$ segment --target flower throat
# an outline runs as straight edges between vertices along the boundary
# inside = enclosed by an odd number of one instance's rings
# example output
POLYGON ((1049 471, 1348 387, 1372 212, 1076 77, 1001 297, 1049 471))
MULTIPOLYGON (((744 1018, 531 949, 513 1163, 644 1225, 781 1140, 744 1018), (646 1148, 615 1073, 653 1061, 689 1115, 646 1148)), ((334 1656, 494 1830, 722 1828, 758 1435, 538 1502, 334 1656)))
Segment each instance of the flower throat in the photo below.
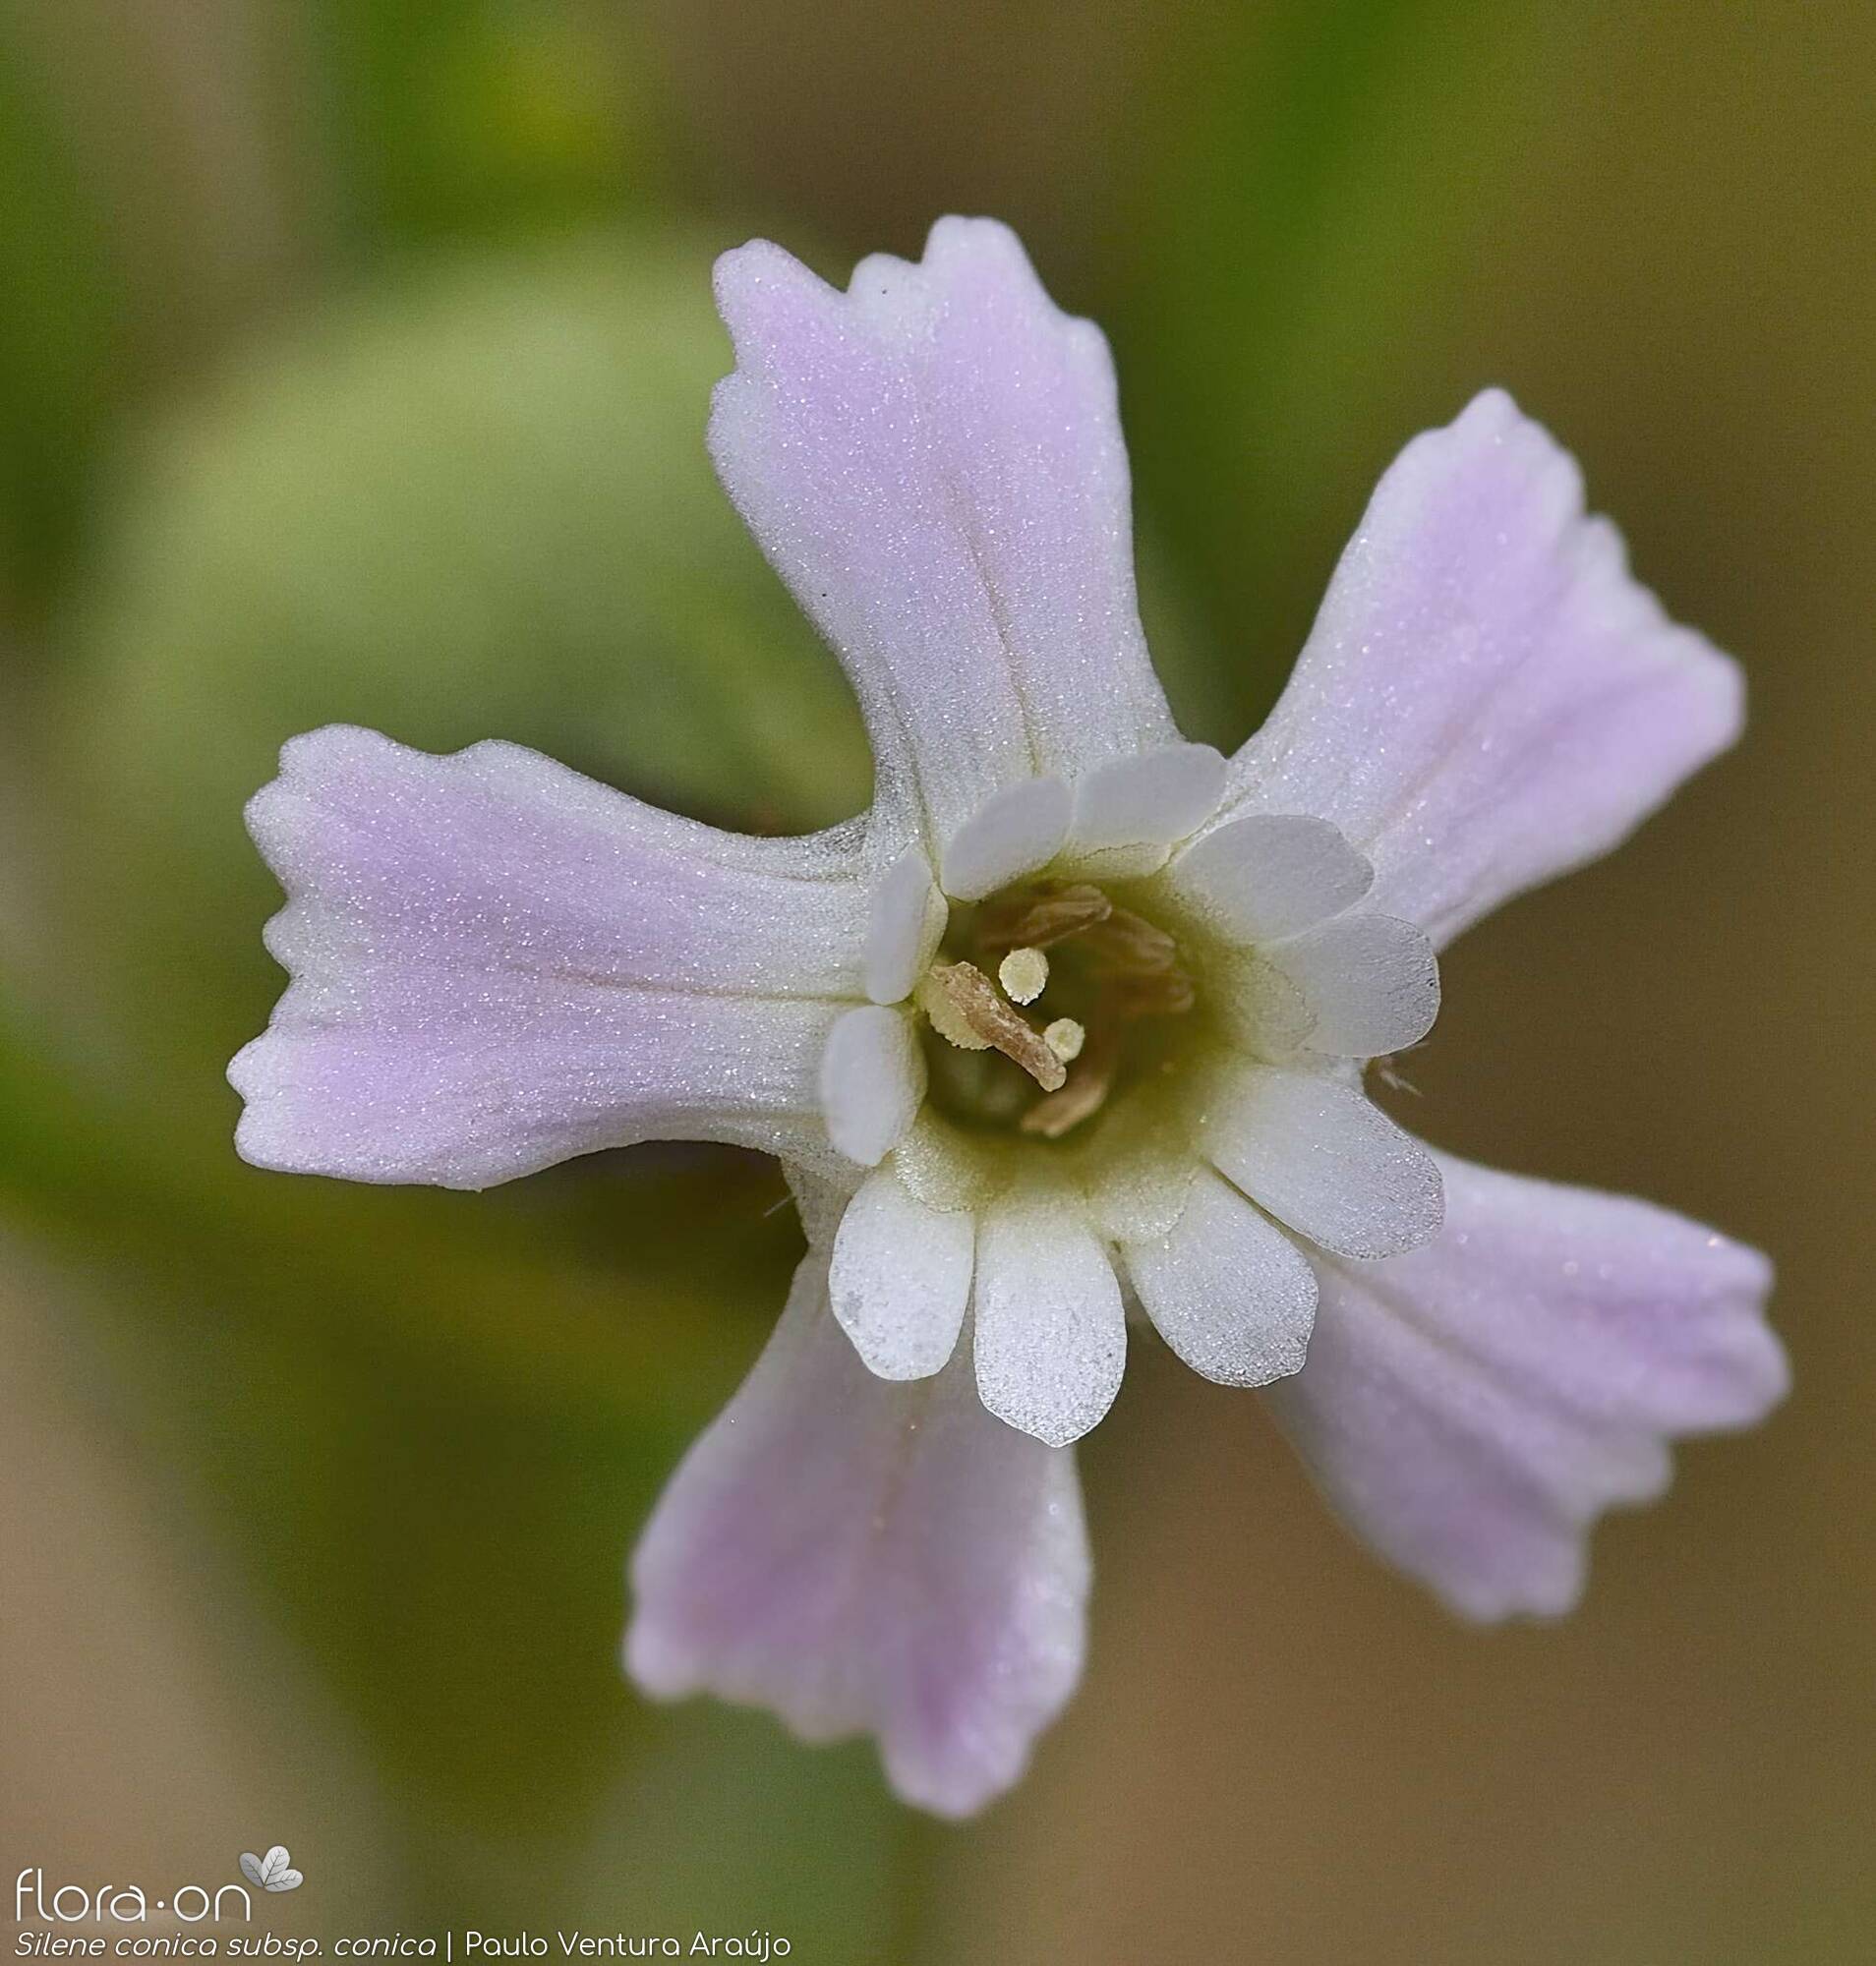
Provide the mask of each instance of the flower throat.
POLYGON ((922 1012, 931 1099, 949 1118, 968 1127, 1015 1130, 1041 1139, 1059 1139, 1098 1113, 1120 1087, 1158 1061, 1170 1021, 1188 1014, 1197 1001, 1194 982, 1173 936, 1090 882, 1021 883, 973 905, 953 906, 939 953, 914 993, 922 1012))

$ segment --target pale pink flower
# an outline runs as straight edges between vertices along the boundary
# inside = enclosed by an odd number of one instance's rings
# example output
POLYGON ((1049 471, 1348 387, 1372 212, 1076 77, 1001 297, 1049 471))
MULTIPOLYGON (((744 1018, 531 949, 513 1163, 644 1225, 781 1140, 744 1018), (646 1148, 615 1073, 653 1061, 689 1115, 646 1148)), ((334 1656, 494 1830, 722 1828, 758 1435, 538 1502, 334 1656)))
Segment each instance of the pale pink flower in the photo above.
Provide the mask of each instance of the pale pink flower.
POLYGON ((1012 1782, 1082 1670, 1088 1556, 1070 1444, 1105 1414, 1121 1381, 1131 1312, 1207 1377, 1266 1393, 1328 1496, 1367 1540, 1469 1617, 1557 1613, 1576 1599, 1592 1518, 1664 1487, 1668 1436, 1755 1421, 1783 1393, 1786 1365, 1760 1315, 1771 1273, 1761 1255, 1645 1203, 1487 1173, 1429 1151, 1365 1098, 1364 1067, 1424 1037, 1437 1010, 1436 947, 1512 895, 1606 852, 1740 727, 1737 670, 1630 580, 1615 531, 1585 515, 1573 462, 1495 391, 1410 445, 1380 483, 1277 711, 1233 760, 1179 739, 1150 665, 1135 606, 1127 465, 1104 340, 1052 306, 1006 228, 948 218, 918 263, 867 259, 843 295, 767 243, 727 255, 717 284, 738 364, 717 392, 708 441, 734 503, 853 681, 877 756, 876 801, 864 818, 809 838, 747 839, 665 814, 506 743, 436 758, 350 727, 296 738, 249 823, 290 896, 268 942, 293 978, 266 1032, 236 1059, 241 1152, 263 1167, 475 1188, 646 1137, 727 1139, 781 1156, 810 1243, 777 1332, 744 1387, 678 1469, 636 1552, 628 1667, 653 1695, 707 1691, 770 1707, 807 1738, 875 1733, 897 1791, 937 1812, 967 1813, 1012 1782))

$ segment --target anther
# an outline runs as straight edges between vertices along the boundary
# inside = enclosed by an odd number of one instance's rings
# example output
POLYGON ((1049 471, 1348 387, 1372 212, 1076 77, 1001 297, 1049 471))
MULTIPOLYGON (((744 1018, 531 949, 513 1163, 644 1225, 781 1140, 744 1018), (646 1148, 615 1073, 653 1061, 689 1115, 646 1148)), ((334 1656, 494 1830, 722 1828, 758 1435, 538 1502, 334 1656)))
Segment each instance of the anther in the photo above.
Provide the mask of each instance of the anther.
POLYGON ((933 963, 918 991, 918 1001, 940 1035, 966 1049, 978 1050, 991 1046, 1016 1063, 1049 1093, 1061 1088, 1068 1074, 1062 1061, 1039 1034, 998 993, 986 975, 969 962, 933 963))
POLYGON ((1158 974, 1172 967, 1177 956, 1177 945, 1169 934, 1131 911, 1114 907, 1098 925, 1089 930, 1088 941, 1113 967, 1132 974, 1158 974))
POLYGON ((966 1012, 941 979, 940 967, 935 965, 918 981, 914 991, 914 1001, 939 1036, 957 1048, 968 1051, 984 1051, 991 1048, 991 1039, 974 1028, 966 1012))
POLYGON ((1049 963, 1046 955, 1032 945, 1014 950, 1002 959, 998 971, 998 979, 1005 993, 1016 1005, 1027 1005, 1040 996, 1048 981, 1049 963))
POLYGON ((1078 883, 1039 893, 1032 891, 1013 905, 1008 903, 987 910, 977 934, 986 950, 1032 948, 1040 952, 1106 919, 1113 910, 1108 897, 1092 884, 1078 883))
POLYGON ((1102 1108, 1111 1090, 1119 1061, 1119 1046, 1111 1032, 1097 1031, 1075 1072, 1061 1088, 1036 1101, 1019 1122, 1022 1131, 1049 1139, 1059 1138, 1102 1108))
POLYGON ((1082 1053, 1086 1035, 1084 1026, 1074 1019, 1065 1017, 1054 1020, 1042 1032, 1044 1041, 1059 1060, 1065 1064, 1074 1062, 1082 1053))

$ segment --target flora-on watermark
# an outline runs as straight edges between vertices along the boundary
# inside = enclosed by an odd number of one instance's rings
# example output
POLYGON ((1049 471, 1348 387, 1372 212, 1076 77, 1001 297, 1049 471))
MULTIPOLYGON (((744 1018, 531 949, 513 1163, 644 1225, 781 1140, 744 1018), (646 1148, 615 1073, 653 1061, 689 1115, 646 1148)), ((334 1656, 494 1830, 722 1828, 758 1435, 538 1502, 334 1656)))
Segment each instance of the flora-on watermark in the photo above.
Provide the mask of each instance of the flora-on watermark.
MULTIPOLYGON (((20 1870, 15 1880, 15 1924, 147 1924, 152 1911, 165 1914, 185 1924, 219 1923, 229 1917, 252 1922, 252 1898, 244 1885, 230 1882, 213 1888, 191 1882, 170 1889, 167 1896, 154 1896, 139 1882, 64 1883, 49 1886, 42 1866, 20 1870)), ((262 1879, 246 1869, 253 1860, 244 1856, 241 1867, 258 1884, 262 1879)), ((292 1884, 270 1885, 266 1888, 291 1888, 302 1880, 295 1871, 292 1884)), ((284 1860, 287 1853, 282 1849, 268 1852, 284 1860)))
MULTIPOLYGON (((452 1966, 460 1953, 463 1961, 694 1958, 781 1960, 793 1954, 792 1940, 760 1927, 730 1935, 697 1928, 686 1933, 556 1931, 492 1933, 462 1926, 429 1932, 354 1933, 328 1937, 173 1932, 108 1934, 97 1927, 146 1925, 156 1912, 190 1926, 226 1919, 252 1924, 254 1900, 244 1884, 181 1885, 159 1898, 139 1883, 49 1884, 42 1867, 24 1868, 15 1879, 15 1959, 255 1959, 296 1966, 315 1959, 439 1959, 452 1966), (58 1926, 94 1928, 88 1931, 57 1931, 58 1926)), ((284 1845, 272 1845, 262 1855, 244 1851, 237 1860, 245 1879, 265 1893, 292 1891, 305 1881, 284 1845)))

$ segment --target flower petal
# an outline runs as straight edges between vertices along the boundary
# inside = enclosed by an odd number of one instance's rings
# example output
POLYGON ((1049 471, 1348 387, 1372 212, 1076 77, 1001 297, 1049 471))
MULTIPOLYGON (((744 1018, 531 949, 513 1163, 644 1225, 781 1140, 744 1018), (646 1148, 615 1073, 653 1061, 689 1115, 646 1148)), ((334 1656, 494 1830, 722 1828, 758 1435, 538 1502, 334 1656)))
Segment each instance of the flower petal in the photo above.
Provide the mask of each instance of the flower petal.
POLYGON ((898 1010, 870 1004, 845 1012, 828 1032, 820 1069, 819 1093, 830 1140, 839 1152, 862 1166, 874 1166, 895 1146, 914 1119, 925 1088, 925 1065, 908 1016, 898 1010))
POLYGON ((1035 1735, 1060 1711, 1081 1677, 1089 1561, 1074 1458, 1005 1426, 982 1412, 964 1353, 940 1376, 913 1386, 893 1386, 869 1374, 826 1309, 824 1258, 808 1257, 799 1270, 788 1309, 748 1381, 686 1457, 656 1508, 632 1561, 634 1612, 625 1647, 628 1669, 646 1693, 666 1700, 703 1691, 769 1708, 805 1739, 874 1733, 895 1791, 907 1801, 950 1817, 971 1814, 1020 1777, 1035 1735))
POLYGON ((1240 1189, 1280 1220, 1336 1254, 1366 1259, 1397 1254, 1432 1240, 1441 1225, 1441 1193, 1437 1167, 1428 1150, 1392 1123, 1356 1088, 1325 1072, 1246 1067, 1226 1085, 1210 1118, 1205 1141, 1211 1160, 1240 1189))
POLYGON ((942 1368, 955 1350, 969 1297, 975 1246, 975 1223, 968 1211, 937 1211, 918 1200, 888 1167, 871 1174, 846 1209, 834 1243, 829 1290, 835 1314, 870 1370, 889 1380, 922 1379, 942 1368))
POLYGON ((1271 1405, 1332 1503, 1381 1555, 1431 1588, 1454 1610, 1477 1619, 1564 1612, 1581 1593, 1588 1525, 1607 1506, 1653 1498, 1669 1480, 1668 1436, 1749 1424, 1761 1418, 1788 1389, 1786 1359, 1761 1314, 1772 1274, 1763 1256, 1685 1219, 1638 1200, 1516 1178, 1439 1156, 1447 1199, 1447 1231, 1430 1247, 1374 1267, 1321 1264, 1322 1299, 1304 1372, 1270 1390, 1271 1405))
POLYGON ((1308 1042, 1315 1051, 1365 1060, 1401 1050, 1424 1038, 1435 1022, 1440 1001, 1437 962, 1430 940, 1409 922, 1365 911, 1344 915, 1266 949, 1264 954, 1298 987, 1313 1016, 1308 1042))
POLYGON ((1524 890, 1609 851, 1689 775, 1735 739, 1742 716, 1738 669, 1694 632, 1674 624, 1628 573, 1619 534, 1604 519, 1586 518, 1576 463, 1500 391, 1486 391, 1449 427, 1418 436, 1384 476, 1338 569, 1289 687, 1268 722, 1232 761, 1230 810, 1316 813, 1338 826, 1376 867, 1375 905, 1418 923, 1440 946, 1473 920, 1524 890))
POLYGON ((1226 763, 1214 748, 1200 744, 1179 744, 1102 765, 1079 781, 1071 834, 1077 847, 1093 850, 1143 843, 1170 844, 1190 836, 1215 810, 1224 788, 1226 763))
POLYGON ((749 840, 658 812, 517 746, 488 742, 445 757, 414 751, 370 731, 332 726, 287 744, 280 777, 250 803, 249 828, 290 897, 268 928, 268 946, 293 977, 265 1033, 237 1056, 229 1075, 248 1103, 236 1143, 258 1165, 370 1181, 482 1187, 588 1151, 649 1137, 716 1137, 826 1159, 816 1087, 820 1057, 844 997, 857 997, 866 903, 856 829, 796 840, 749 840))
POLYGON ((1241 940, 1257 944, 1285 937, 1339 914, 1361 899, 1373 883, 1373 871, 1333 825, 1317 818, 1294 814, 1239 816, 1205 833, 1173 863, 1169 877, 1180 897, 1241 940))
POLYGON ((1132 563, 1129 479, 1110 360, 1099 330, 1055 309, 1007 227, 952 217, 934 226, 919 265, 881 257, 861 261, 844 295, 766 241, 728 254, 718 262, 717 301, 735 344, 737 371, 718 387, 709 437, 718 472, 752 533, 849 670, 868 722, 886 796, 911 795, 935 829, 934 851, 1001 786, 1037 773, 1070 778, 1111 758, 1177 741, 1139 625, 1132 563))
POLYGON ((1119 1389, 1126 1359, 1125 1315, 1121 1293, 1106 1253, 1066 1196, 1060 1200, 1006 1202, 989 1210, 979 1224, 975 1291, 974 1358, 978 1390, 987 1410, 1012 1426, 1052 1445, 1064 1446, 1087 1432, 1106 1413, 1119 1389))
POLYGON ((1057 851, 1067 835, 1073 803, 1070 787, 1060 779, 1042 777, 1018 780, 993 795, 956 830, 943 853, 940 881, 946 895, 965 900, 981 898, 1007 883, 1045 864, 1057 851))
POLYGON ((924 854, 913 846, 902 853, 872 887, 864 963, 866 995, 877 1004, 896 1004, 909 996, 936 950, 946 922, 946 908, 924 854))
POLYGON ((1298 1370, 1304 1362, 1319 1293, 1315 1273, 1303 1253, 1251 1203, 1216 1176, 1201 1174, 1176 1228, 1162 1239, 1126 1243, 1122 1252, 1137 1297, 1162 1337, 1182 1360, 1208 1379, 1232 1386, 1262 1386, 1298 1370))

